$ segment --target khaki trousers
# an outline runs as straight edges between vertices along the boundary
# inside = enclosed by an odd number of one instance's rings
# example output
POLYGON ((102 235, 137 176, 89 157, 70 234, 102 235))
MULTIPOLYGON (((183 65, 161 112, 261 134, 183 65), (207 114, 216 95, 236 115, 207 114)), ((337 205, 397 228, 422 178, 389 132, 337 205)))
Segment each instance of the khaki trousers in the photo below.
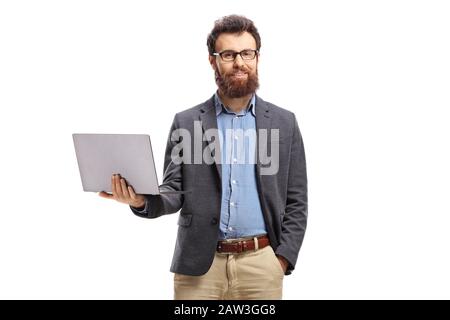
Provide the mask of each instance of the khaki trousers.
POLYGON ((238 300, 262 299, 273 300, 282 298, 282 289, 284 273, 282 268, 270 245, 256 251, 249 251, 237 254, 218 253, 216 252, 213 263, 208 272, 201 276, 192 276, 177 274, 174 275, 174 300, 238 300))

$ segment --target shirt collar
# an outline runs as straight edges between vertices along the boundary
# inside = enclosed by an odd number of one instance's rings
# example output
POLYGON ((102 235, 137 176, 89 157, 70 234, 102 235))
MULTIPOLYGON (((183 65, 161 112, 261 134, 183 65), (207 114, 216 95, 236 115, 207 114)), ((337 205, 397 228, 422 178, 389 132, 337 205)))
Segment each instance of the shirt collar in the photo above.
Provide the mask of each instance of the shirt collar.
MULTIPOLYGON (((217 92, 216 92, 214 96, 215 108, 216 112, 216 116, 223 112, 223 109, 231 113, 234 113, 228 109, 222 102, 217 92)), ((256 104, 255 105, 256 100, 256 96, 254 93, 251 98, 249 104, 246 109, 247 111, 250 109, 253 115, 256 116, 255 110, 256 104)))

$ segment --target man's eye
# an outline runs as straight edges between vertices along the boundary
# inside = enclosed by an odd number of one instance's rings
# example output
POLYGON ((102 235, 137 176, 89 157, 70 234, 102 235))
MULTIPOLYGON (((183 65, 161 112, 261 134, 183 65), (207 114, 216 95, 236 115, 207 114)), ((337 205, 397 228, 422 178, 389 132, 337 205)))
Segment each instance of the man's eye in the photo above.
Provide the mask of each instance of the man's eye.
POLYGON ((247 57, 248 58, 253 56, 253 51, 249 50, 246 50, 242 52, 242 56, 245 57, 247 57))
POLYGON ((222 55, 223 58, 226 59, 232 59, 234 55, 234 53, 232 52, 223 52, 222 55))

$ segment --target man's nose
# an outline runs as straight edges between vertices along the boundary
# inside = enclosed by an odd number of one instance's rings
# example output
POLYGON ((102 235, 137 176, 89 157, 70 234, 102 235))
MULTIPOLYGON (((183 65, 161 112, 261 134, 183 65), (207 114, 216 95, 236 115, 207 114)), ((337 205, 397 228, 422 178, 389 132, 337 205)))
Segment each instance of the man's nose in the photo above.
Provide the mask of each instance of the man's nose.
POLYGON ((245 64, 240 54, 237 54, 235 59, 234 62, 235 66, 241 67, 241 66, 245 65, 245 64))

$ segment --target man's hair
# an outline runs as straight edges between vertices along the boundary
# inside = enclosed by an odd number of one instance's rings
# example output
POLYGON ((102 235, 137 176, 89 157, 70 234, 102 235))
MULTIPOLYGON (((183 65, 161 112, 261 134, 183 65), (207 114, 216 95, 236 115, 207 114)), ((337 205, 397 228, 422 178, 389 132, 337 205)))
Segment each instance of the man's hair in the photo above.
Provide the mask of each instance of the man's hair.
POLYGON ((256 42, 256 48, 259 52, 261 45, 261 39, 257 29, 254 24, 253 21, 243 16, 237 15, 228 15, 230 16, 225 16, 218 20, 216 20, 213 28, 207 38, 207 45, 210 56, 215 52, 215 47, 216 41, 220 34, 225 33, 236 33, 240 34, 244 32, 249 32, 254 38, 256 42))

